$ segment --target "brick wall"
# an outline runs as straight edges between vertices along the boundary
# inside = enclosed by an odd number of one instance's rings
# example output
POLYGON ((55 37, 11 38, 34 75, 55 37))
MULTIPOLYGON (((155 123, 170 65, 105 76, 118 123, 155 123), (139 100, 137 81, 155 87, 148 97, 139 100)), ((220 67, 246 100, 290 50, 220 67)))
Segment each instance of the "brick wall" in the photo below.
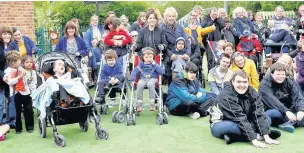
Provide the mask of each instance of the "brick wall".
POLYGON ((35 41, 35 32, 34 13, 34 3, 29 1, 27 2, 0 2, 0 27, 4 26, 8 26, 12 27, 15 26, 21 29, 22 33, 26 36, 30 37, 31 39, 35 41))

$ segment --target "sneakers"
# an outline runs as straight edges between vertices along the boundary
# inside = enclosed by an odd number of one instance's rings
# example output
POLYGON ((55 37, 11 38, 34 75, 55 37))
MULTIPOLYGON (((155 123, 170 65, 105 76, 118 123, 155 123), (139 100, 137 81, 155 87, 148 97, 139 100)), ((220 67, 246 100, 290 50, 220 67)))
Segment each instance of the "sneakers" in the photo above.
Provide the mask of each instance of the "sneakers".
POLYGON ((281 136, 281 132, 277 130, 270 130, 269 138, 270 137, 272 139, 276 139, 280 137, 281 136))
POLYGON ((4 141, 5 139, 5 135, 1 136, 0 137, 0 141, 4 141))
POLYGON ((194 112, 194 113, 189 114, 189 118, 190 116, 191 118, 196 120, 196 119, 200 118, 200 114, 198 112, 194 112))
POLYGON ((150 99, 150 111, 155 111, 156 107, 155 109, 155 100, 154 99, 150 99))
POLYGON ((27 130, 28 133, 33 133, 35 131, 31 130, 27 130))
POLYGON ((232 143, 231 139, 228 135, 224 135, 224 139, 227 145, 232 143))
POLYGON ((136 111, 139 112, 143 111, 142 105, 142 101, 140 100, 137 101, 136 111))
POLYGON ((21 134, 23 132, 21 131, 16 131, 16 134, 21 134))
POLYGON ((293 122, 291 121, 289 121, 284 123, 280 125, 279 124, 279 129, 292 133, 293 133, 295 129, 293 125, 293 122))

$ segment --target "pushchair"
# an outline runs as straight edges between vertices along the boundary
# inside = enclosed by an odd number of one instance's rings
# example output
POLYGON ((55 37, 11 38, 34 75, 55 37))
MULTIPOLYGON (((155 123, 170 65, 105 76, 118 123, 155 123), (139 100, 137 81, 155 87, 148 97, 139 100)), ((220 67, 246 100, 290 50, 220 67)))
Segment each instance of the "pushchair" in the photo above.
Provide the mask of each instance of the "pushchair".
MULTIPOLYGON (((129 54, 125 54, 127 55, 122 56, 123 73, 125 78, 121 85, 119 85, 109 86, 105 88, 105 92, 107 93, 105 97, 105 104, 101 104, 101 106, 100 113, 103 114, 107 115, 109 112, 109 106, 108 101, 111 100, 115 100, 119 98, 120 101, 118 107, 119 107, 118 111, 114 111, 112 115, 112 121, 114 122, 123 123, 125 119, 126 107, 125 109, 128 98, 127 89, 128 86, 126 77, 128 72, 127 70, 129 66, 129 54), (110 98, 109 97, 111 91, 120 91, 120 97, 110 98), (122 107, 124 106, 124 111, 122 111, 122 107)), ((102 65, 100 68, 97 81, 98 83, 95 90, 94 101, 95 101, 97 96, 99 83, 100 81, 102 65)), ((104 62, 106 61, 102 60, 104 64, 104 62)))
MULTIPOLYGON (((162 82, 162 76, 160 76, 158 77, 158 81, 155 85, 155 88, 159 89, 157 94, 157 90, 155 94, 156 94, 157 102, 156 109, 158 112, 156 118, 157 125, 168 124, 168 115, 166 112, 167 109, 163 101, 162 82)), ((134 91, 135 93, 136 84, 138 83, 139 77, 137 76, 134 86, 131 87, 131 97, 128 105, 127 110, 126 118, 127 126, 132 125, 136 125, 136 115, 139 116, 139 114, 136 110, 136 106, 134 106, 135 96, 134 91)), ((156 55, 154 58, 157 64, 158 63, 161 67, 162 65, 163 67, 161 58, 162 56, 162 50, 161 50, 159 55, 156 55)), ((133 68, 134 69, 139 63, 140 57, 139 57, 136 55, 132 53, 132 55, 134 55, 133 68)))
MULTIPOLYGON (((95 121, 95 127, 96 129, 95 136, 97 140, 103 139, 107 139, 109 135, 106 129, 100 127, 99 122, 99 116, 95 114, 96 110, 95 104, 90 95, 87 93, 89 99, 86 105, 83 100, 75 95, 69 95, 69 98, 74 98, 74 105, 67 107, 62 107, 60 100, 60 96, 57 90, 51 94, 50 98, 46 97, 51 102, 48 107, 47 105, 41 105, 47 107, 43 111, 40 106, 38 109, 38 126, 40 137, 46 138, 46 134, 47 124, 49 122, 53 129, 54 142, 56 146, 64 147, 66 144, 65 137, 59 133, 56 126, 70 124, 79 123, 80 129, 85 132, 87 132, 89 124, 88 123, 88 119, 89 115, 93 116, 95 121)), ((75 62, 65 53, 61 52, 47 52, 39 57, 36 64, 37 71, 39 74, 43 74, 44 78, 48 78, 54 73, 52 64, 57 60, 64 60, 66 69, 71 69, 73 75, 81 80, 80 84, 84 87, 85 92, 89 92, 83 82, 79 68, 75 62)), ((44 84, 40 85, 43 86, 44 84)))

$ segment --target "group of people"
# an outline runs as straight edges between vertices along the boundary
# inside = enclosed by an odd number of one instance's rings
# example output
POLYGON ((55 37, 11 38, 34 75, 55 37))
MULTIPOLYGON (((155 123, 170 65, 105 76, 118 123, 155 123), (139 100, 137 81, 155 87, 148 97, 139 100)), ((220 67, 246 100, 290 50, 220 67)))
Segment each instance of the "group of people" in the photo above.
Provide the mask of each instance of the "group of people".
MULTIPOLYGON (((299 34, 304 28, 304 5, 299 7, 299 22, 284 16, 284 10, 280 5, 275 9, 276 15, 269 21, 267 27, 262 23, 263 17, 261 13, 254 14, 238 6, 233 12, 233 21, 230 20, 226 11, 220 8, 211 8, 209 14, 203 18, 201 6, 195 6, 191 12, 189 21, 184 27, 176 22, 178 14, 174 7, 167 7, 162 16, 158 9, 151 9, 146 12, 141 12, 135 22, 130 26, 128 19, 124 14, 119 19, 113 11, 109 11, 102 27, 99 23, 98 16, 94 15, 91 18, 90 28, 83 34, 79 31, 79 21, 75 18, 65 24, 64 35, 58 42, 54 51, 66 52, 70 57, 79 63, 83 58, 88 57, 88 64, 91 70, 89 76, 94 83, 99 85, 96 102, 105 104, 105 89, 109 86, 120 86, 127 79, 133 87, 137 85, 136 111, 142 111, 143 99, 143 90, 147 85, 149 92, 150 111, 155 111, 156 91, 155 86, 159 75, 165 75, 169 85, 167 95, 164 101, 172 115, 183 116, 188 115, 194 119, 210 115, 211 129, 213 136, 224 139, 228 144, 235 141, 251 141, 254 146, 263 148, 267 146, 260 141, 264 140, 268 144, 280 144, 276 139, 281 136, 280 132, 276 130, 270 130, 270 126, 277 126, 281 129, 293 133, 296 127, 304 126, 303 118, 304 114, 304 102, 303 95, 304 83, 302 74, 304 46, 304 38, 299 34), (258 56, 263 49, 263 45, 267 39, 277 42, 287 42, 295 45, 295 50, 291 56, 287 47, 283 47, 283 53, 275 63, 269 67, 263 78, 259 76, 257 64, 258 56), (210 92, 206 92, 199 81, 204 75, 197 76, 202 69, 202 58, 205 51, 208 59, 208 71, 207 78, 210 88, 210 92), (122 57, 130 55, 137 54, 141 62, 137 65, 130 69, 130 77, 126 77, 123 67, 125 62, 122 57), (209 51, 210 42, 217 42, 214 48, 209 51), (164 67, 158 64, 157 58, 163 61, 164 67), (99 77, 98 70, 102 70, 99 77), (135 82, 138 75, 139 81, 135 82), (104 58, 105 64, 101 64, 104 58), (296 62, 292 62, 294 57, 296 62)), ((21 133, 21 112, 24 112, 27 132, 33 132, 33 113, 30 94, 36 87, 33 66, 32 54, 37 53, 37 48, 29 38, 22 35, 20 30, 6 27, 1 29, 0 36, 1 61, 0 134, 0 138, 3 139, 10 126, 15 128, 17 133, 21 133), (2 119, 5 95, 8 100, 6 118, 2 119), (12 109, 16 110, 15 120, 10 119, 12 109), (24 101, 19 99, 29 99, 24 101)), ((267 58, 272 58, 273 48, 266 48, 265 53, 267 58)), ((115 98, 115 90, 111 90, 110 98, 115 98)))

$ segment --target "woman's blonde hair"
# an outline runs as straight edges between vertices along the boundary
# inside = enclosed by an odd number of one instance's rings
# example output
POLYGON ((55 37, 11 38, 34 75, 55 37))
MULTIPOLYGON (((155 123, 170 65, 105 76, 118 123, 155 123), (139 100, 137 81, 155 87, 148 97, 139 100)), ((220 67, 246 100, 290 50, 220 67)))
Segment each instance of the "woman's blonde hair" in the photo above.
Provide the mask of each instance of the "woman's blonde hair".
POLYGON ((244 7, 238 7, 234 9, 233 13, 233 17, 235 20, 238 16, 238 12, 243 11, 244 12, 244 16, 247 17, 248 17, 248 16, 244 7))
POLYGON ((167 18, 169 14, 174 14, 177 19, 178 15, 178 14, 175 8, 173 7, 168 7, 165 11, 163 15, 164 15, 164 19, 166 20, 166 18, 167 18))

